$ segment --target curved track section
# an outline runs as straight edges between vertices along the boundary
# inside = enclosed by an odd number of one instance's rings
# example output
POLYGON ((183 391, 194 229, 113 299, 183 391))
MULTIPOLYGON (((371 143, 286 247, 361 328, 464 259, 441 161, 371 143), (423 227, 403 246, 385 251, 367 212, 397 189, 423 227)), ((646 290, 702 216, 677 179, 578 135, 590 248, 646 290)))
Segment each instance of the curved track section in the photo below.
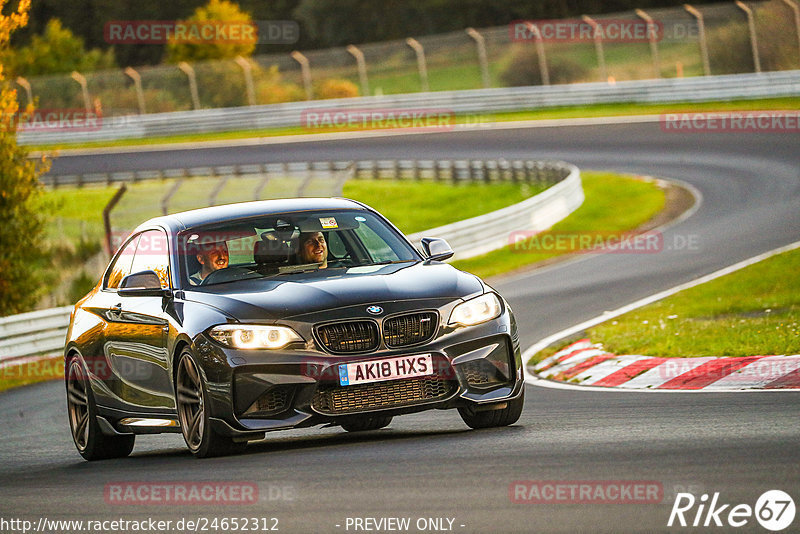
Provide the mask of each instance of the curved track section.
MULTIPOLYGON (((193 462, 178 435, 139 438, 131 458, 87 465, 73 449, 66 421, 63 385, 51 383, 0 394, 1 449, 0 486, 4 517, 85 519, 233 517, 278 517, 281 532, 347 532, 347 518, 409 517, 415 533, 417 518, 452 518, 452 530, 465 532, 580 531, 666 531, 675 491, 690 490, 697 496, 720 492, 720 503, 753 505, 764 490, 783 489, 800 502, 800 484, 797 416, 800 409, 800 393, 758 394, 655 395, 528 388, 526 408, 517 426, 470 432, 454 413, 426 413, 397 418, 389 428, 359 436, 336 429, 316 429, 273 434, 241 456, 193 462), (249 481, 259 486, 259 502, 250 505, 122 506, 109 503, 103 495, 109 484, 135 481, 156 482, 207 481, 249 481), (662 504, 513 504, 508 490, 516 480, 600 480, 655 481, 665 490, 662 504)), ((523 347, 585 319, 754 255, 797 240, 800 233, 800 153, 796 134, 677 134, 661 132, 658 123, 626 123, 614 125, 508 129, 218 148, 62 157, 53 164, 56 174, 284 161, 370 158, 559 158, 589 169, 607 169, 674 178, 689 182, 702 193, 702 204, 693 216, 664 231, 664 250, 656 254, 613 254, 586 256, 559 265, 499 280, 494 285, 510 300, 520 322, 523 347), (675 247, 691 236, 697 246, 694 250, 675 247)), ((752 517, 745 530, 759 528, 752 517)), ((693 521, 697 506, 686 517, 693 521)))

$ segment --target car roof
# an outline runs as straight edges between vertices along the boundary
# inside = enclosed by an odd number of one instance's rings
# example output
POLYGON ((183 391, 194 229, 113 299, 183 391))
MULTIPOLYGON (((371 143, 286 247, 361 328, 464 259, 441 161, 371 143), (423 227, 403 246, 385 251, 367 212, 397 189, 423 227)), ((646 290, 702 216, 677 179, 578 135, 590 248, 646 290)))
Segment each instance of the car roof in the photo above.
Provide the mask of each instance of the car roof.
POLYGON ((287 198, 280 199, 246 202, 209 207, 176 213, 150 219, 139 225, 135 231, 154 226, 162 226, 176 232, 197 226, 219 223, 244 218, 283 213, 308 211, 342 209, 368 209, 365 205, 352 200, 341 198, 287 198))

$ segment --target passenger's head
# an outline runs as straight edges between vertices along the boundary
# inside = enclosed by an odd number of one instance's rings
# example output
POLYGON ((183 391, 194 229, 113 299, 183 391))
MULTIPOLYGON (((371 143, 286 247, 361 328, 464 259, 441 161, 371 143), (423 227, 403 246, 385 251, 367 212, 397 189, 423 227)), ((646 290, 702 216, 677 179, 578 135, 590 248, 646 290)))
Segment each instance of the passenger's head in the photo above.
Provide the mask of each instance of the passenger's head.
POLYGON ((197 259, 201 266, 200 274, 202 280, 212 272, 220 269, 227 268, 229 261, 229 254, 227 245, 224 241, 198 245, 197 259))
POLYGON ((301 263, 321 263, 320 268, 327 268, 327 244, 323 232, 302 232, 299 237, 299 251, 298 255, 301 263))

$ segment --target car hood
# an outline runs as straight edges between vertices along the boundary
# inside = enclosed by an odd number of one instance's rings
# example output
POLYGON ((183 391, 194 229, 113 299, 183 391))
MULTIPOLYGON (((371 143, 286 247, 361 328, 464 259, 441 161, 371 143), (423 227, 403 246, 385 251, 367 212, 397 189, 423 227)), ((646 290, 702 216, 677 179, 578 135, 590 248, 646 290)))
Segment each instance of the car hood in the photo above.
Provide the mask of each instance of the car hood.
POLYGON ((185 299, 209 305, 219 309, 239 321, 259 321, 279 319, 361 304, 379 304, 400 300, 462 298, 482 293, 485 287, 478 277, 458 270, 447 264, 418 262, 414 264, 400 264, 342 269, 333 269, 233 282, 185 291, 185 299))

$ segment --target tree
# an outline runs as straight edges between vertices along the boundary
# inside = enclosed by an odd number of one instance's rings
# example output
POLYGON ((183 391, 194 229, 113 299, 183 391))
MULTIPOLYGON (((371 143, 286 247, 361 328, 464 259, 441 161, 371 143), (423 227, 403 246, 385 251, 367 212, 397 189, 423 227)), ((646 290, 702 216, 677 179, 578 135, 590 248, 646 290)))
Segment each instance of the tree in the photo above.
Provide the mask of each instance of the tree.
MULTIPOLYGON (((255 48, 255 40, 239 39, 230 36, 226 42, 225 37, 219 39, 196 43, 175 41, 167 44, 167 61, 171 63, 189 62, 218 59, 231 59, 240 55, 246 57, 251 55, 255 48)), ((237 25, 244 25, 252 22, 251 14, 241 11, 237 4, 224 0, 210 0, 206 6, 198 8, 191 17, 183 22, 190 23, 200 23, 209 21, 217 23, 237 23, 237 25)))
POLYGON ((98 49, 86 50, 83 39, 75 36, 71 30, 63 27, 59 19, 55 18, 49 20, 42 35, 34 35, 28 45, 11 52, 9 59, 10 70, 16 75, 29 76, 77 71, 84 72, 115 67, 113 48, 104 52, 98 49))
MULTIPOLYGON (((28 159, 28 151, 16 143, 16 126, 19 113, 15 90, 11 89, 0 64, 0 221, 0 241, 4 250, 0 256, 0 308, 3 314, 16 313, 30 309, 42 291, 40 281, 29 273, 34 272, 30 267, 43 259, 43 237, 45 217, 41 209, 42 188, 38 175, 46 170, 47 162, 43 161, 37 170, 36 162, 28 159)), ((7 15, 2 12, 8 0, 0 0, 0 52, 7 52, 11 33, 27 23, 31 0, 20 0, 17 8, 7 15)), ((29 105, 25 112, 30 113, 33 108, 29 105)))

